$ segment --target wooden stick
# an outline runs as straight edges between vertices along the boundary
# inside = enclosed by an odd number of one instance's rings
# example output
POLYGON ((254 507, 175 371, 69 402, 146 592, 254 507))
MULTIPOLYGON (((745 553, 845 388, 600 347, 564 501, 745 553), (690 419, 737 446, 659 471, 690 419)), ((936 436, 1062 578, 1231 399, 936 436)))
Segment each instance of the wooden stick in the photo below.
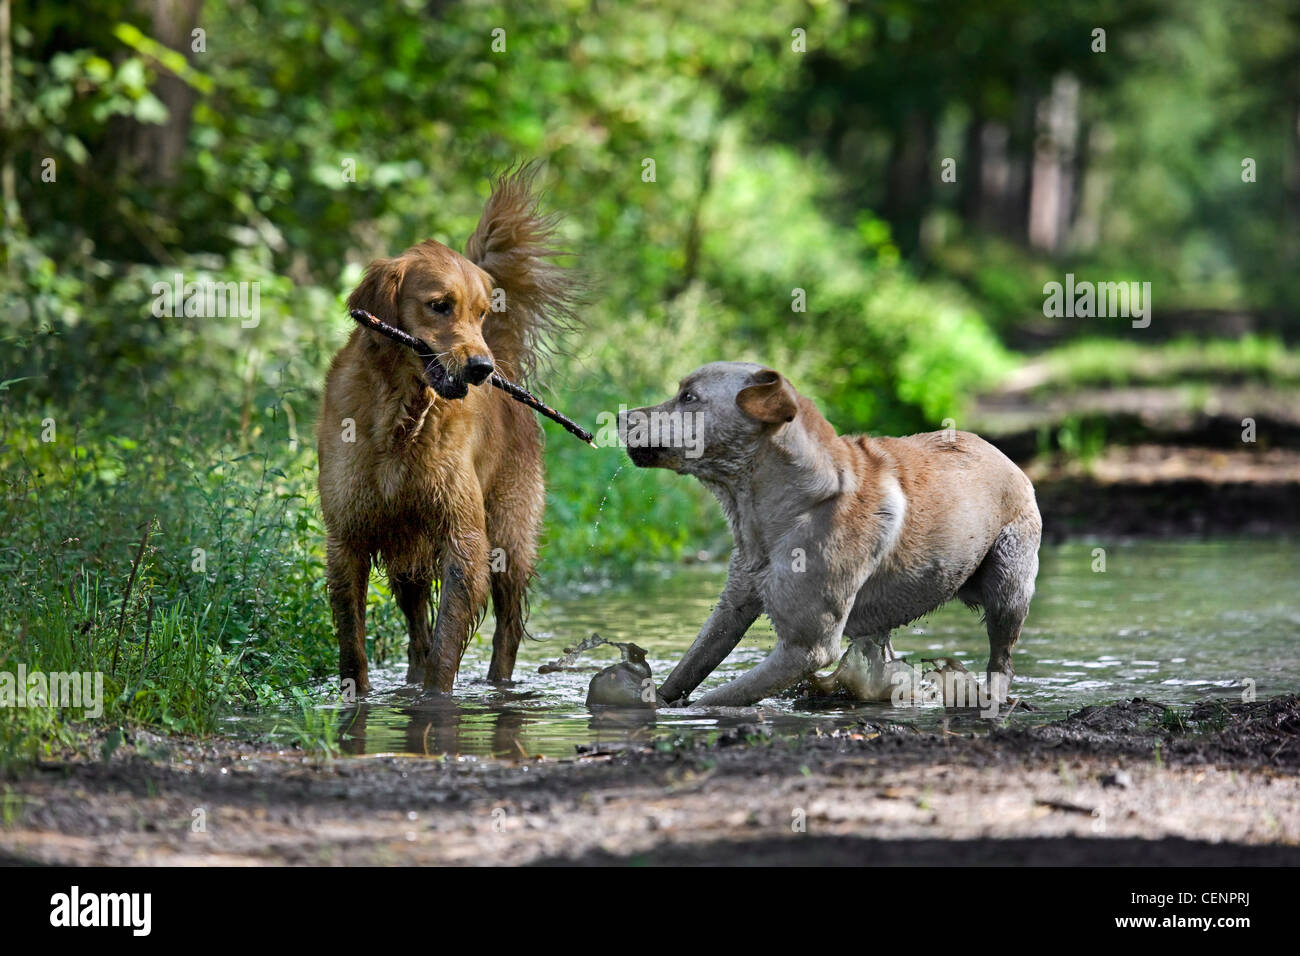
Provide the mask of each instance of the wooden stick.
MULTIPOLYGON (((411 349, 425 362, 426 374, 435 390, 439 390, 433 378, 438 377, 445 383, 452 382, 451 378, 428 343, 388 324, 364 309, 352 309, 349 314, 358 323, 411 349)), ((527 390, 493 371, 489 379, 490 384, 503 391, 513 399, 526 405, 560 425, 572 434, 594 448, 593 435, 574 421, 540 400, 527 390)))
POLYGON ((461 383, 458 388, 454 387, 450 376, 437 358, 432 348, 424 341, 386 323, 364 309, 352 309, 349 314, 359 323, 413 350, 425 364, 425 377, 431 387, 441 395, 450 393, 454 397, 463 397, 467 392, 467 387, 461 383))

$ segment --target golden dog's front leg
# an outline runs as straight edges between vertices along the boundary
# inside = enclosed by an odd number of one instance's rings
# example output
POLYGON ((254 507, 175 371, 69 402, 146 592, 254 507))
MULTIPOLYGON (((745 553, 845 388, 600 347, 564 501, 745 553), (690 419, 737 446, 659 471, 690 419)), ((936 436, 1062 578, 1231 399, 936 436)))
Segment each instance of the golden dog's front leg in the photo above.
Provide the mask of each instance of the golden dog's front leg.
POLYGON ((361 547, 332 538, 327 539, 327 583, 333 619, 339 647, 339 670, 341 686, 345 696, 366 694, 369 690, 368 665, 365 649, 366 595, 370 564, 370 558, 361 547))
POLYGON ((451 693, 463 654, 486 605, 489 584, 487 540, 481 525, 477 531, 460 537, 447 549, 442 563, 440 595, 432 645, 425 671, 424 690, 447 694, 451 693))

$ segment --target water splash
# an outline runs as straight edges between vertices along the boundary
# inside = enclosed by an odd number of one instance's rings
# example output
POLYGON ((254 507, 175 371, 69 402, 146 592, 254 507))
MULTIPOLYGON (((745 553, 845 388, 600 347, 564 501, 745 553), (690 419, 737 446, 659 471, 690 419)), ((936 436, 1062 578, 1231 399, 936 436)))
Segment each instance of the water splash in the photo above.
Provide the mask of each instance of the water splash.
POLYGON ((611 487, 613 483, 626 466, 626 463, 621 463, 615 471, 606 486, 605 491, 600 503, 593 529, 592 541, 589 545, 589 551, 594 547, 598 534, 600 524, 603 514, 603 510, 608 499, 611 487))

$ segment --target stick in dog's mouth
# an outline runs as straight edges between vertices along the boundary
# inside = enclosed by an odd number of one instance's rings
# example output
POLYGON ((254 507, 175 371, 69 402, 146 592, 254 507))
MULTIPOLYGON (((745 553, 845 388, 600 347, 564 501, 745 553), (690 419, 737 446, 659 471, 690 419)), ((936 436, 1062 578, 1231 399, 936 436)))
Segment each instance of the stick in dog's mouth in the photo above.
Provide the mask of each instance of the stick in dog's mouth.
MULTIPOLYGON (((350 316, 363 326, 379 333, 413 350, 425 364, 425 380, 440 396, 447 399, 460 399, 468 395, 468 384, 450 375, 428 343, 388 324, 364 309, 351 309, 350 316)), ((522 387, 494 372, 489 379, 490 384, 503 391, 513 399, 526 405, 565 428, 569 432, 594 448, 593 435, 568 417, 546 404, 522 387)))

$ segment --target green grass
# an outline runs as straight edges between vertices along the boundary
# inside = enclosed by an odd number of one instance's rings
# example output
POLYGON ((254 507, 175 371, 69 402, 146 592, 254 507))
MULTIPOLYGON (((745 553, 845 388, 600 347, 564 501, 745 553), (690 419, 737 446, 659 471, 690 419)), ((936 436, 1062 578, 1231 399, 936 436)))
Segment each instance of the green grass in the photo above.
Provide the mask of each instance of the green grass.
POLYGON ((1058 346, 1041 356, 1046 378, 1035 390, 1041 392, 1074 388, 1149 385, 1186 385, 1193 382, 1230 384, 1253 383, 1286 386, 1300 385, 1300 350, 1289 348, 1277 337, 1246 335, 1239 339, 1212 339, 1180 338, 1168 342, 1148 345, 1108 338, 1084 338, 1058 346))
MULTIPOLYGON (((41 442, 38 429, 9 427, 0 475, 5 491, 0 517, 6 543, 0 554, 6 585, 0 592, 0 670, 103 673, 104 703, 97 725, 148 725, 179 734, 211 733, 221 712, 233 706, 281 699, 327 673, 334 657, 323 596, 319 527, 308 500, 310 454, 283 452, 277 460, 268 448, 237 455, 217 438, 208 446, 188 439, 209 424, 195 418, 143 419, 128 438, 86 412, 81 429, 56 432, 54 442, 41 442), (194 453, 195 446, 217 449, 209 454, 194 453)), ((30 759, 78 740, 81 712, 29 707, 0 709, 0 764, 30 759)), ((28 417, 20 412, 5 419, 12 426, 28 417)))
POLYGON ((1165 731, 1172 733, 1181 733, 1187 729, 1187 724, 1183 712, 1173 707, 1165 707, 1158 721, 1158 726, 1165 731))
POLYGON ((297 716, 293 718, 281 718, 272 731, 273 735, 287 735, 302 751, 327 760, 341 754, 340 732, 335 713, 318 706, 318 700, 312 695, 299 691, 294 694, 298 709, 297 716))

